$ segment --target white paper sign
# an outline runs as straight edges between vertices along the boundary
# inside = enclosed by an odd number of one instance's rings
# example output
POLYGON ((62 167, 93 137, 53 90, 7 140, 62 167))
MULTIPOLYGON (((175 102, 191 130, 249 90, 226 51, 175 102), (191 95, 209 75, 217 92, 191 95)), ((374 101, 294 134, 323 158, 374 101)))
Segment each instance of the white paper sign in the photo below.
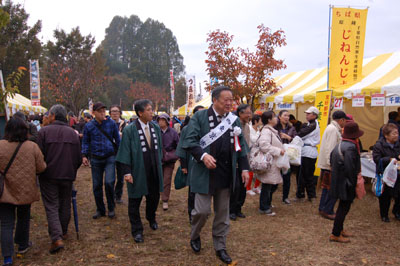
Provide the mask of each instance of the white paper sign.
POLYGON ((385 95, 383 94, 372 94, 371 97, 371 106, 385 106, 385 95))
POLYGON ((276 109, 279 110, 295 110, 295 104, 293 103, 280 103, 276 105, 276 109))
POLYGON ((343 108, 343 97, 339 98, 334 98, 334 105, 333 109, 335 109, 342 110, 343 108))
POLYGON ((365 99, 363 95, 359 95, 357 96, 353 96, 352 99, 352 107, 364 107, 365 99))
POLYGON ((391 97, 386 97, 386 106, 400 106, 400 96, 389 96, 391 97))

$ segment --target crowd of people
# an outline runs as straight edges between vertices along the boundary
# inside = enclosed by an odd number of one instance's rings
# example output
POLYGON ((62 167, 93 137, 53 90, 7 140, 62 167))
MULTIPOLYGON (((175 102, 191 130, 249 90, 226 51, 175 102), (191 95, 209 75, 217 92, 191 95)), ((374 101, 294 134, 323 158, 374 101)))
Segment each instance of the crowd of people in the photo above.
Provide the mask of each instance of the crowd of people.
MULTIPOLYGON (((51 241, 49 252, 56 253, 64 248, 64 240, 68 238, 68 226, 71 216, 71 201, 73 186, 79 167, 88 166, 91 170, 94 201, 96 209, 92 219, 114 218, 116 204, 122 204, 123 187, 125 182, 128 196, 128 212, 132 237, 136 243, 144 243, 144 231, 140 211, 142 199, 146 198, 145 217, 152 231, 158 229, 156 212, 161 200, 162 210, 168 211, 174 170, 178 162, 188 188, 188 214, 191 227, 190 246, 196 254, 201 251, 201 232, 211 212, 211 202, 213 202, 214 214, 212 229, 213 244, 218 258, 227 265, 233 261, 226 250, 226 240, 231 220, 244 219, 243 207, 247 196, 259 195, 259 215, 274 216, 273 196, 279 184, 283 184, 282 202, 286 205, 295 204, 290 199, 291 176, 296 175, 296 202, 308 201, 313 202, 317 199, 316 189, 317 179, 314 175, 317 157, 322 189, 318 209, 320 216, 334 221, 329 240, 343 243, 350 242, 351 232, 343 229, 346 216, 356 195, 356 186, 361 173, 360 155, 362 148, 360 138, 364 133, 350 115, 340 111, 333 112, 331 121, 320 139, 319 108, 311 107, 305 110, 307 123, 301 123, 285 109, 276 114, 272 111, 252 113, 251 106, 242 103, 232 114, 233 94, 229 87, 221 86, 212 90, 212 105, 206 109, 202 106, 195 106, 192 117, 187 116, 182 123, 166 114, 154 117, 152 103, 145 99, 136 101, 134 107, 138 118, 127 121, 122 118, 121 106, 115 105, 109 106, 110 116, 106 115, 106 106, 100 102, 94 104, 92 114, 84 113, 79 120, 62 105, 54 105, 41 117, 37 116, 27 119, 21 111, 13 115, 6 124, 4 139, 0 141, 0 169, 2 176, 0 194, 1 247, 5 265, 12 265, 14 252, 14 242, 18 246, 17 253, 26 253, 32 245, 29 239, 30 207, 41 196, 48 222, 48 230, 51 241), (299 156, 300 165, 291 165, 285 168, 278 163, 287 152, 285 144, 289 144, 296 138, 300 138, 303 144, 299 156), (264 169, 250 167, 254 154, 249 152, 255 149, 265 157, 264 169), (14 227, 16 221, 15 238, 14 227)), ((389 114, 390 121, 382 127, 379 139, 373 148, 373 158, 379 175, 392 160, 400 160, 398 112, 389 114)), ((385 184, 383 193, 379 198, 380 214, 383 222, 389 222, 388 215, 391 199, 396 198, 392 213, 400 220, 399 180, 393 188, 385 184)))

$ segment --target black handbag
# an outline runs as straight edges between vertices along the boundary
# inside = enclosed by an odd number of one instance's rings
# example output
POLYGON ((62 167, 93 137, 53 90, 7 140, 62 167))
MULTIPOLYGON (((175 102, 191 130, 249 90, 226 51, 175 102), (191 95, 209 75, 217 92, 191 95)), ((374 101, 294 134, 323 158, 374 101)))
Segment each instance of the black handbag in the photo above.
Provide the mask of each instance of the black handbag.
POLYGON ((162 162, 167 163, 171 163, 176 162, 179 158, 176 154, 176 149, 170 150, 172 151, 166 151, 165 149, 161 150, 163 151, 163 155, 162 162))
POLYGON ((16 148, 11 158, 4 171, 5 172, 1 172, 0 170, 0 197, 2 196, 4 189, 4 185, 6 174, 11 166, 19 150, 23 143, 24 142, 20 142, 16 148))

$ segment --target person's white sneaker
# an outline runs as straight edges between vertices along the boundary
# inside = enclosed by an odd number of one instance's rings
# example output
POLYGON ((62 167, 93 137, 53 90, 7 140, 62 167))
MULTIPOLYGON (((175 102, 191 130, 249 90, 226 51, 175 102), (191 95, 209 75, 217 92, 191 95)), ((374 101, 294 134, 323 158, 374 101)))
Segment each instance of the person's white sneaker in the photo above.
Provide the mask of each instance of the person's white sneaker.
POLYGON ((246 193, 252 196, 256 195, 256 193, 255 192, 251 190, 247 190, 247 192, 246 193))
POLYGON ((270 210, 265 213, 267 216, 275 216, 276 214, 276 213, 270 210))
POLYGON ((164 211, 168 210, 168 202, 163 202, 163 206, 162 206, 164 211))
POLYGON ((261 188, 259 187, 255 188, 254 187, 253 191, 258 194, 262 193, 261 192, 261 188))

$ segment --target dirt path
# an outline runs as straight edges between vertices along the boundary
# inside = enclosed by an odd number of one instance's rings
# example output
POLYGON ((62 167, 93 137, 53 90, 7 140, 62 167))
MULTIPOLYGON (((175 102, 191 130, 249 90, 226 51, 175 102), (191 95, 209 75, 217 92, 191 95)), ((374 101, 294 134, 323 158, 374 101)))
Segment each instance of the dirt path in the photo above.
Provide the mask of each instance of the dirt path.
MULTIPOLYGON (((378 200, 369 192, 371 186, 367 186, 367 196, 362 200, 356 200, 352 207, 345 223, 345 228, 356 235, 350 244, 329 243, 328 239, 333 223, 317 215, 318 202, 291 203, 290 207, 281 203, 281 186, 274 196, 276 217, 268 217, 257 214, 258 196, 248 196, 243 211, 248 217, 232 222, 227 244, 229 254, 238 265, 400 265, 400 222, 391 217, 391 223, 382 223, 379 217, 378 200)), ((170 209, 164 212, 160 206, 157 212, 157 219, 160 229, 152 232, 145 220, 142 207, 145 243, 137 245, 130 234, 130 225, 127 213, 127 196, 124 190, 124 204, 117 206, 115 219, 103 218, 94 221, 91 217, 95 211, 95 206, 91 188, 90 168, 82 167, 79 171, 76 187, 78 191, 78 203, 80 226, 80 241, 76 240, 73 219, 71 221, 65 250, 53 256, 48 253, 50 241, 47 231, 47 223, 42 202, 34 203, 32 209, 31 236, 34 246, 31 251, 22 258, 15 259, 15 265, 192 265, 220 265, 212 247, 211 230, 211 216, 202 233, 202 252, 198 255, 194 255, 189 245, 189 235, 190 229, 187 213, 187 189, 171 192, 170 209)), ((294 186, 292 185, 290 196, 294 196, 294 186)))

